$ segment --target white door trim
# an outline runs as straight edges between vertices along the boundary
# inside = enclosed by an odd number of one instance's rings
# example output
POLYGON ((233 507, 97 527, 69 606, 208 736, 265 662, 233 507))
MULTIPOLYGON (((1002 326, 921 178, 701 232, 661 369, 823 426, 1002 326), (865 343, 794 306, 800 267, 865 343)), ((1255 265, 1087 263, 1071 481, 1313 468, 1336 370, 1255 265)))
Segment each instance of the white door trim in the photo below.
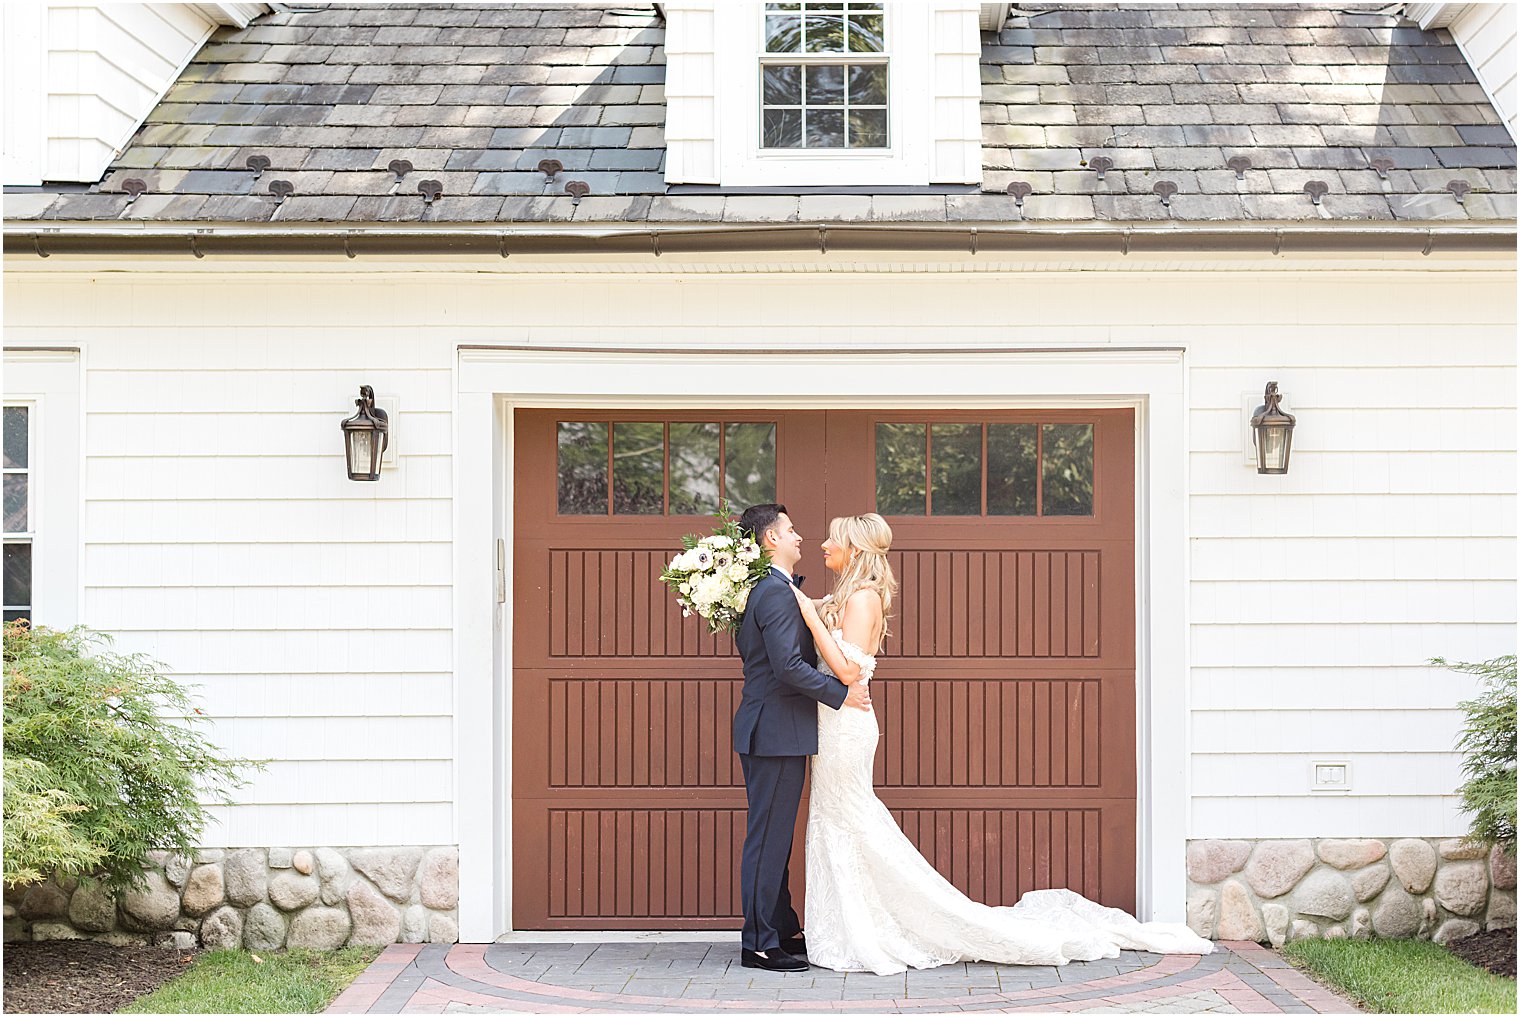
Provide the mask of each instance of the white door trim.
POLYGON ((511 611, 496 602, 496 539, 507 541, 505 589, 511 590, 512 411, 520 407, 606 407, 693 406, 865 408, 872 406, 1022 407, 1127 406, 1136 407, 1137 755, 1137 911, 1144 920, 1183 921, 1185 909, 1184 856, 1188 814, 1187 634, 1186 375, 1181 348, 1048 349, 934 353, 828 349, 773 351, 495 348, 473 346, 457 350, 454 485, 456 832, 460 853, 460 933, 462 942, 491 942, 510 931, 511 611), (840 395, 837 385, 847 377, 858 394, 840 395))

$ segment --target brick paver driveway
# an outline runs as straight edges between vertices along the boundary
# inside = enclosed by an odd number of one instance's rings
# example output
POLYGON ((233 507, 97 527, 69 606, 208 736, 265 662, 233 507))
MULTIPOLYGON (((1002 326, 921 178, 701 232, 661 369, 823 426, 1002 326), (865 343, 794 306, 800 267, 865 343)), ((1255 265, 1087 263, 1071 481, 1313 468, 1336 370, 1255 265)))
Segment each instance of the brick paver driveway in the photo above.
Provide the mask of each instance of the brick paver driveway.
POLYGON ((1358 1008, 1293 970, 1278 955, 1253 943, 1221 943, 1215 954, 1199 957, 1124 952, 1117 960, 1073 963, 1062 968, 975 964, 959 964, 887 977, 838 973, 819 968, 796 974, 769 973, 740 967, 737 944, 598 942, 442 946, 392 945, 329 1008, 327 1013, 616 1012, 706 1013, 714 1012, 927 1013, 947 1011, 1129 1013, 1356 1013, 1358 1008))

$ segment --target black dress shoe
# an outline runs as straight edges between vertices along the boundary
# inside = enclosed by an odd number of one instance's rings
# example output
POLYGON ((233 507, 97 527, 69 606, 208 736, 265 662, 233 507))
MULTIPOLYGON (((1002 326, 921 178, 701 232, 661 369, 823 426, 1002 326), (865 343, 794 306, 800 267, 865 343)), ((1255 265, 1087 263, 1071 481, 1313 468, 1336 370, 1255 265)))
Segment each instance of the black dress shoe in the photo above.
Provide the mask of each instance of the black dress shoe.
POLYGON ((781 941, 780 945, 780 949, 790 955, 805 957, 807 952, 806 944, 803 934, 798 934, 797 936, 781 941))
POLYGON ((746 968, 757 968, 774 971, 791 972, 808 970, 810 964, 779 949, 768 950, 766 956, 747 949, 741 949, 741 965, 746 968))

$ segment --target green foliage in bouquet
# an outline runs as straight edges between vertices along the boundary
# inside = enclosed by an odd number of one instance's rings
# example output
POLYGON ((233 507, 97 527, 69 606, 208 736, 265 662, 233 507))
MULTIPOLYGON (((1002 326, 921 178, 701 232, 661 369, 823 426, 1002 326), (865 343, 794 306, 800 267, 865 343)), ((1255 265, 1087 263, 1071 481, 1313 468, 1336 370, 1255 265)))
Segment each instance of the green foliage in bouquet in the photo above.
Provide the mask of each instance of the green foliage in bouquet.
POLYGON ((712 633, 731 633, 739 626, 751 590, 770 570, 770 553, 742 532, 738 520, 731 516, 728 503, 720 503, 715 517, 716 526, 710 535, 689 534, 682 537, 683 551, 672 559, 661 573, 660 580, 672 589, 685 617, 695 613, 706 619, 712 633))
POLYGON ((209 817, 206 804, 229 803, 231 790, 247 782, 238 773, 250 760, 223 759, 193 726, 205 719, 182 688, 162 671, 164 666, 139 653, 126 656, 95 649, 112 638, 79 625, 65 632, 17 621, 4 625, 4 882, 21 885, 53 875, 97 877, 113 892, 142 885, 141 861, 148 850, 166 848, 189 855, 209 817))
POLYGON ((1478 696, 1458 704, 1467 717, 1456 747, 1463 753, 1462 771, 1467 778, 1460 788, 1463 811, 1473 817, 1468 840, 1501 846, 1504 852, 1513 857, 1516 845, 1517 786, 1516 765, 1517 739, 1517 716, 1516 701, 1517 673, 1516 656, 1510 655, 1479 663, 1452 663, 1436 657, 1430 663, 1479 677, 1483 687, 1478 696))

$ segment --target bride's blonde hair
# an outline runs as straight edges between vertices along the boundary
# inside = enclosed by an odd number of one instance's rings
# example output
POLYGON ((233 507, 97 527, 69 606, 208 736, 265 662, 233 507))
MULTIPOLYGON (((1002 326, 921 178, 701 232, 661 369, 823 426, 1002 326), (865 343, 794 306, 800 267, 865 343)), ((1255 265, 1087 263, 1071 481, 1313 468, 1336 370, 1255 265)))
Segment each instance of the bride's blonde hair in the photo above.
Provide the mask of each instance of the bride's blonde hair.
POLYGON ((883 625, 880 640, 885 641, 892 601, 898 585, 887 557, 893 538, 892 530, 880 514, 866 514, 833 518, 829 527, 829 536, 847 555, 848 564, 841 572, 831 599, 823 604, 819 615, 830 629, 839 627, 842 611, 850 596, 861 589, 874 589, 882 599, 883 625))

